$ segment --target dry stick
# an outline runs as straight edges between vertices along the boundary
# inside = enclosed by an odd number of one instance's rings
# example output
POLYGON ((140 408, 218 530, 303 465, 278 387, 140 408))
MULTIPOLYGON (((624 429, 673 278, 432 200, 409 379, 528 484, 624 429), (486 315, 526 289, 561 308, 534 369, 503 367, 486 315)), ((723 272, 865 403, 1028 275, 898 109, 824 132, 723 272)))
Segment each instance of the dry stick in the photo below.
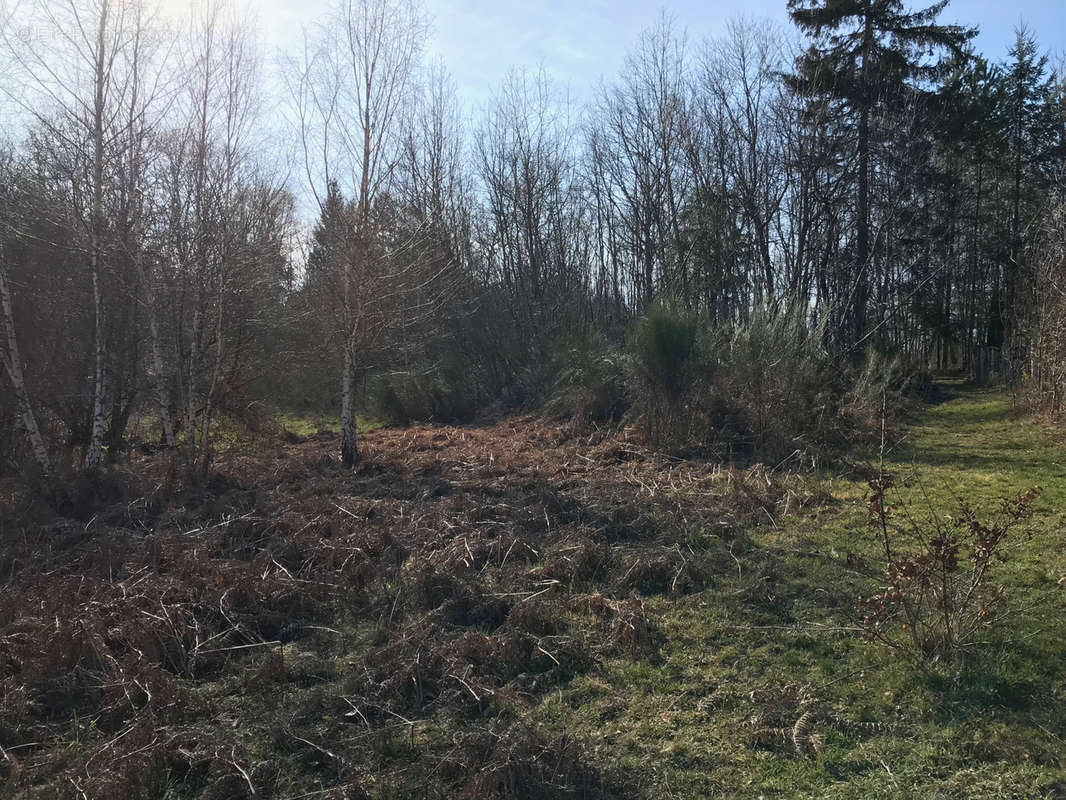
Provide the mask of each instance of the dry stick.
POLYGON ((292 732, 291 730, 285 729, 285 731, 290 737, 307 745, 319 752, 343 764, 344 762, 342 758, 309 740, 299 736, 292 732))
POLYGON ((480 703, 481 699, 477 693, 463 678, 453 673, 450 676, 452 677, 464 686, 471 694, 474 698, 476 702, 480 703))
POLYGON ((360 518, 352 512, 334 502, 330 503, 336 508, 354 519, 358 520, 360 518))
POLYGON ((191 654, 195 655, 199 653, 201 648, 205 645, 215 640, 223 637, 237 630, 235 627, 231 627, 212 636, 196 644, 192 649, 191 654))
POLYGON ((248 774, 236 761, 235 746, 231 747, 231 759, 227 760, 234 766, 244 779, 248 785, 252 796, 255 796, 257 793, 253 784, 248 774))
POLYGON ((344 716, 358 716, 361 718, 368 729, 372 728, 371 724, 360 708, 354 704, 350 698, 342 696, 342 699, 353 709, 344 716))
POLYGON ((769 630, 778 630, 796 633, 806 633, 813 631, 839 633, 847 632, 854 633, 866 633, 867 629, 861 626, 833 626, 814 623, 802 623, 793 625, 732 625, 724 624, 719 627, 725 630, 739 630, 746 631, 769 630))
POLYGON ((878 502, 878 517, 882 536, 882 540, 887 562, 891 564, 892 556, 889 536, 887 526, 887 512, 885 506, 886 491, 885 486, 884 455, 885 451, 887 404, 886 390, 882 386, 882 398, 881 421, 878 475, 878 492, 880 496, 878 502))
POLYGON ((22 768, 19 762, 6 750, 0 744, 0 754, 9 764, 7 785, 12 786, 16 785, 22 773, 22 768))
POLYGON ((334 792, 338 790, 342 791, 348 787, 348 784, 338 786, 309 792, 298 795, 293 795, 281 799, 284 800, 304 800, 307 798, 315 797, 334 792))
POLYGON ((222 653, 227 652, 265 646, 280 645, 284 644, 279 640, 266 641, 223 648, 199 651, 202 654, 222 653))

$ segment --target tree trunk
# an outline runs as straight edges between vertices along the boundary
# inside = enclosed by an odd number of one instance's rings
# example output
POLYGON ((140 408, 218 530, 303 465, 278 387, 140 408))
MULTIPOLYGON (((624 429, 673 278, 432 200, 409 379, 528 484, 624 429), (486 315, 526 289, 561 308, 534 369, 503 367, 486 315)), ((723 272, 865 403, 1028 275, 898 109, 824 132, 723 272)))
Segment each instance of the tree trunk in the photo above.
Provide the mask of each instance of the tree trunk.
POLYGON ((174 425, 170 410, 170 393, 167 383, 160 339, 160 334, 155 294, 150 282, 151 278, 143 264, 143 254, 138 250, 137 258, 141 281, 143 288, 151 349, 152 367, 154 373, 153 388, 163 434, 163 445, 171 450, 177 445, 174 425))
MULTIPOLYGON (((218 291, 216 303, 218 308, 215 323, 215 355, 211 379, 204 403, 202 430, 200 441, 201 459, 199 467, 199 474, 202 479, 206 479, 210 468, 211 450, 211 429, 214 407, 214 400, 222 370, 223 356, 223 317, 224 297, 224 276, 220 274, 218 284, 218 291)), ((227 260, 224 253, 223 264, 227 260)))
MULTIPOLYGON (((869 110, 863 109, 860 116, 858 140, 859 156, 857 198, 857 227, 855 287, 853 305, 853 343, 859 343, 865 334, 868 293, 868 278, 870 254, 869 249, 869 162, 870 158, 869 127, 869 110)), ((862 348, 857 348, 857 357, 861 357, 862 348)))
POLYGON ((357 445, 357 430, 355 408, 354 386, 355 368, 352 348, 349 342, 344 349, 344 359, 341 389, 341 427, 342 449, 342 463, 349 467, 355 466, 359 460, 359 455, 357 445))
POLYGON ((870 249, 869 242, 870 211, 869 206, 870 156, 870 118, 872 102, 869 96, 869 86, 870 54, 874 44, 873 9, 866 5, 862 57, 858 137, 857 224, 856 259, 854 280, 855 284, 853 300, 853 343, 857 346, 853 355, 856 361, 861 360, 864 349, 860 344, 866 332, 866 316, 869 288, 870 249))
POLYGON ((6 266, 0 260, 0 309, 2 309, 7 345, 7 353, 0 353, 3 357, 2 361, 13 386, 20 416, 35 459, 44 477, 51 477, 53 471, 49 454, 39 430, 25 383, 14 324, 12 296, 7 278, 6 266))
POLYGON ((99 261, 94 244, 93 266, 92 270, 94 313, 95 323, 94 340, 93 407, 89 440, 85 461, 86 471, 93 472, 98 470, 102 457, 102 449, 105 426, 104 395, 104 372, 103 313, 98 271, 99 261))
POLYGON ((85 461, 86 471, 93 472, 98 470, 101 460, 105 422, 104 401, 104 347, 103 304, 100 282, 103 218, 103 199, 104 123, 107 75, 106 33, 110 5, 105 1, 101 7, 95 56, 93 127, 93 162, 91 218, 89 222, 90 236, 90 266, 93 292, 94 314, 94 367, 93 408, 90 435, 85 461))
POLYGON ((184 408, 184 418, 186 462, 191 477, 194 477, 197 454, 197 411, 196 407, 197 373, 199 366, 199 349, 201 338, 200 332, 201 322, 201 299, 197 290, 194 301, 196 305, 194 309, 186 366, 184 408))

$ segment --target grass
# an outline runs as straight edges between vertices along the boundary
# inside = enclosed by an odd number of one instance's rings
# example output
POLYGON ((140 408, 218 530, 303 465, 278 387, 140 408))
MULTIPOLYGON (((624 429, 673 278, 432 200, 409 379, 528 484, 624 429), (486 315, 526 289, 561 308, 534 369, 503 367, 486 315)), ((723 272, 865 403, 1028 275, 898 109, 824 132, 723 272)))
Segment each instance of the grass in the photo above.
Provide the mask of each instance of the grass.
POLYGON ((957 674, 920 673, 847 629, 856 622, 852 603, 871 581, 848 568, 849 557, 871 557, 877 549, 866 523, 863 481, 825 477, 825 486, 835 500, 808 514, 757 530, 730 575, 716 589, 678 601, 662 599, 653 605, 667 639, 661 665, 611 659, 600 674, 581 676, 533 711, 538 721, 585 739, 592 751, 639 776, 649 796, 867 798, 1066 797, 1066 676, 1066 617, 1063 613, 1066 560, 1059 537, 1066 514, 1066 475, 1062 445, 1039 423, 1013 416, 1009 398, 1000 392, 957 388, 955 399, 924 411, 886 456, 886 467, 901 478, 895 501, 950 514, 958 497, 987 506, 1035 485, 1044 487, 1031 527, 1032 536, 997 573, 1018 613, 1016 623, 957 674), (788 734, 805 709, 817 709, 821 756, 798 753, 788 734))
MULTIPOLYGON (((277 415, 277 419, 281 426, 287 431, 298 436, 310 436, 323 431, 339 434, 341 429, 339 418, 332 416, 291 412, 282 412, 277 415)), ((362 416, 357 416, 357 433, 363 433, 379 429, 383 426, 383 422, 362 416)))
MULTIPOLYGON (((563 426, 528 417, 488 427, 384 429, 367 435, 360 469, 340 470, 333 436, 282 445, 266 437, 253 449, 222 454, 218 487, 177 495, 154 512, 137 499, 106 508, 90 522, 57 527, 45 542, 9 540, 10 587, 0 586, 0 609, 14 619, 0 638, 26 666, 0 673, 0 748, 0 786, 21 798, 96 796, 165 798, 353 796, 343 786, 360 786, 370 797, 895 798, 1066 798, 1066 613, 1066 558, 1058 538, 1066 513, 1066 470, 1057 433, 1013 413, 1006 394, 954 386, 954 399, 918 413, 884 457, 899 480, 889 500, 922 513, 952 514, 958 497, 992 508, 999 499, 1041 485, 1030 532, 997 572, 1017 616, 959 670, 917 670, 859 635, 854 600, 878 584, 861 562, 876 563, 878 547, 867 521, 866 484, 854 474, 769 478, 756 467, 744 479, 716 464, 660 459, 624 438, 576 439, 563 426), (649 624, 639 648, 626 647, 626 625, 649 624), (623 614, 635 592, 644 592, 639 614, 623 614), (688 588, 664 595, 685 569, 688 588), (200 641, 211 643, 199 658, 183 658, 200 641), (554 772, 538 778, 530 759, 554 772)), ((333 421, 289 415, 281 421, 292 433, 313 434, 333 421)), ((879 452, 855 455, 876 464, 879 452)))
MULTIPOLYGON (((217 414, 212 423, 213 446, 221 453, 254 453, 268 450, 276 444, 271 438, 269 432, 258 436, 250 432, 246 425, 226 414, 217 414)), ((284 412, 271 412, 267 421, 298 437, 307 437, 324 432, 339 435, 341 428, 339 417, 332 415, 288 411, 284 412)), ((134 421, 130 426, 131 438, 147 442, 158 442, 161 438, 161 428, 154 418, 146 417, 134 421)), ((359 415, 356 420, 357 432, 361 434, 380 429, 385 423, 375 419, 359 415)), ((184 433, 178 431, 178 442, 184 441, 184 433)), ((267 424, 267 432, 273 426, 267 424)))

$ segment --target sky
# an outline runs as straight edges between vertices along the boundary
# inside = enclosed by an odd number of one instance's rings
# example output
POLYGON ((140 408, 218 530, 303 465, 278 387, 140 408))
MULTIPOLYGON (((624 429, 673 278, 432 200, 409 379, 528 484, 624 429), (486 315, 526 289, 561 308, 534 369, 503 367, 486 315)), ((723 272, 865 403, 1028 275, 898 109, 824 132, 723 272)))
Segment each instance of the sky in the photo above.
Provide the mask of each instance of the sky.
MULTIPOLYGON (((661 3, 632 0, 425 0, 432 21, 433 35, 427 51, 431 58, 442 58, 456 82, 461 100, 472 110, 489 99, 492 90, 514 66, 535 70, 542 67, 577 99, 586 97, 602 78, 617 75, 625 55, 645 28, 653 24, 663 11, 694 41, 721 34, 730 19, 740 16, 777 21, 790 33, 785 0, 671 0, 661 3)), ((977 50, 994 61, 1005 58, 1017 26, 1027 23, 1044 49, 1059 53, 1066 51, 1066 0, 953 0, 940 19, 981 28, 975 43, 977 50)), ((285 47, 299 40, 302 26, 331 6, 331 0, 251 0, 267 46, 285 47)), ((923 8, 933 0, 922 0, 923 8)))

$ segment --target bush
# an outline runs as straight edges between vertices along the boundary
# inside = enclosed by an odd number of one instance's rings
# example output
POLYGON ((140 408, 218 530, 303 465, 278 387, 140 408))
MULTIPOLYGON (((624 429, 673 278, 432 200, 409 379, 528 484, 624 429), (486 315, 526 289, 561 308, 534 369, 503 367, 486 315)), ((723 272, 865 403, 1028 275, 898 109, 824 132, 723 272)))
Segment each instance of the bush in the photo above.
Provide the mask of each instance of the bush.
POLYGON ((588 335, 576 335, 562 340, 556 345, 553 360, 556 367, 556 376, 551 394, 545 406, 547 412, 554 415, 572 417, 580 427, 594 424, 619 422, 630 408, 627 390, 627 371, 629 367, 627 355, 619 350, 608 347, 588 335))
POLYGON ((986 632, 1007 617, 1006 595, 992 580, 992 574, 1020 524, 1031 515, 1031 505, 1040 492, 1035 488, 1001 504, 1000 513, 990 524, 979 521, 976 510, 960 500, 960 514, 942 519, 933 513, 930 531, 918 523, 912 514, 904 512, 905 524, 896 523, 886 497, 893 483, 890 476, 883 474, 870 481, 869 514, 884 555, 885 583, 877 593, 857 600, 868 636, 923 666, 931 662, 957 663, 980 642, 986 632))
POLYGON ((854 417, 877 418, 884 412, 892 416, 907 410, 919 401, 930 399, 935 389, 931 373, 915 359, 872 349, 867 352, 862 368, 852 378, 845 399, 846 410, 854 417))
POLYGON ((406 425, 416 422, 466 422, 473 418, 481 404, 476 395, 476 386, 467 383, 462 375, 445 367, 439 367, 425 372, 394 372, 377 374, 368 380, 367 393, 371 415, 396 425, 406 425))
POLYGON ((1034 257, 1035 275, 1023 288, 1025 294, 1020 305, 1028 311, 1019 322, 1014 337, 1018 354, 1027 356, 1025 365, 1016 356, 1010 365, 1010 378, 1020 381, 1018 401, 1031 412, 1049 415, 1057 421, 1061 420, 1066 404, 1066 202, 1059 202, 1047 216, 1034 257))
POLYGON ((683 446, 699 435, 704 426, 695 405, 697 386, 707 381, 713 372, 709 360, 701 358, 698 345, 699 324, 695 316, 657 302, 634 326, 628 338, 628 348, 632 361, 634 406, 649 442, 655 446, 683 446))
POLYGON ((545 408, 551 414, 572 416, 581 424, 617 421, 628 409, 652 447, 678 452, 712 452, 723 457, 756 457, 776 461, 799 455, 823 456, 862 439, 869 441, 881 430, 882 412, 892 417, 918 400, 930 397, 933 384, 929 373, 912 360, 871 350, 861 370, 839 369, 823 345, 825 338, 824 320, 812 316, 806 303, 788 299, 766 304, 754 311, 742 324, 729 328, 713 326, 704 318, 668 302, 656 304, 632 326, 622 353, 586 335, 563 340, 555 349, 556 377, 551 397, 545 408))
POLYGON ((795 451, 824 446, 826 429, 832 410, 832 399, 835 386, 829 357, 822 344, 824 323, 809 324, 804 306, 793 302, 783 302, 758 308, 731 336, 718 390, 729 407, 739 434, 747 436, 753 451, 776 458, 784 457, 795 451))

